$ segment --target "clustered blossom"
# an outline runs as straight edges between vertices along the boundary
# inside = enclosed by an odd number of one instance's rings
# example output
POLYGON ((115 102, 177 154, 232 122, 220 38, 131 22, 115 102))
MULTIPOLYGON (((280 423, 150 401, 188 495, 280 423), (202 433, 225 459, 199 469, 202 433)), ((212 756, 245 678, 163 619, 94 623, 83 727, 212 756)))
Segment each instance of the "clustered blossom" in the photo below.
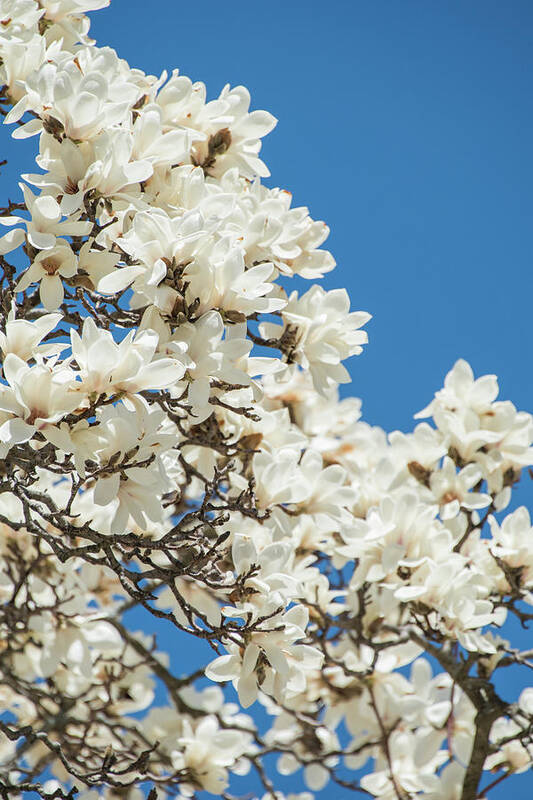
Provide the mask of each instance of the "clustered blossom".
POLYGON ((532 659, 504 637, 506 620, 533 621, 533 529, 527 508, 512 506, 513 490, 533 463, 533 416, 499 399, 495 376, 476 378, 467 362, 457 361, 412 433, 387 433, 362 421, 360 400, 338 398, 338 386, 350 379, 343 360, 362 352, 369 314, 351 311, 347 291, 313 284, 303 293, 285 289, 291 278, 318 280, 336 264, 323 245, 329 229, 303 208, 292 208, 290 192, 260 184, 269 171, 258 153, 276 121, 267 111, 253 110, 246 88, 225 86, 217 99, 208 100, 205 86, 177 73, 148 76, 90 39, 87 12, 105 7, 110 0, 0 0, 0 107, 15 139, 36 137, 38 172, 22 174, 21 199, 0 210, 0 352, 0 795, 87 800, 143 800, 190 798, 202 792, 229 799, 244 775, 261 787, 256 800, 312 800, 315 792, 354 789, 383 800, 475 800, 490 786, 533 767, 533 688, 504 701, 495 680, 510 667, 533 667, 532 659), (174 638, 197 636, 209 649, 208 664, 186 676, 163 650, 159 624, 174 638), (301 773, 302 793, 278 791, 270 753, 280 776, 301 773), (144 631, 133 630, 125 613, 144 612, 144 631), (266 723, 253 720, 254 703, 263 705, 266 723))

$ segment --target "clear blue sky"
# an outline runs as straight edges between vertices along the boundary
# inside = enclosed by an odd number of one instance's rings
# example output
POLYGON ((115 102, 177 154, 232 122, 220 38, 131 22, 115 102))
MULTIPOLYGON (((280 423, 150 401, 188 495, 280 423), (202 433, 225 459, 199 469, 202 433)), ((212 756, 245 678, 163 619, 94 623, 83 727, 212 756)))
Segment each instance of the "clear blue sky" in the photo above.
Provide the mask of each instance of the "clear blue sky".
MULTIPOLYGON (((273 174, 267 183, 290 189, 296 205, 307 205, 315 218, 324 219, 332 229, 329 245, 339 265, 326 279, 327 287, 347 286, 355 309, 366 309, 375 316, 369 326, 370 343, 364 355, 350 361, 353 383, 344 393, 362 396, 365 419, 388 429, 410 429, 413 413, 425 406, 458 356, 467 358, 477 374, 497 373, 504 399, 510 399, 521 409, 533 411, 531 233, 533 169, 533 117, 531 95, 533 56, 533 5, 530 0, 344 0, 186 1, 166 0, 113 0, 111 8, 94 14, 92 30, 99 43, 111 45, 134 66, 155 74, 174 68, 207 84, 209 97, 216 96, 226 82, 249 87, 254 108, 266 108, 279 118, 278 128, 265 140, 263 155, 273 174)), ((526 775, 489 796, 504 799, 513 786, 514 800, 531 798, 533 780, 526 775)), ((331 790, 321 794, 343 800, 353 793, 331 790)))

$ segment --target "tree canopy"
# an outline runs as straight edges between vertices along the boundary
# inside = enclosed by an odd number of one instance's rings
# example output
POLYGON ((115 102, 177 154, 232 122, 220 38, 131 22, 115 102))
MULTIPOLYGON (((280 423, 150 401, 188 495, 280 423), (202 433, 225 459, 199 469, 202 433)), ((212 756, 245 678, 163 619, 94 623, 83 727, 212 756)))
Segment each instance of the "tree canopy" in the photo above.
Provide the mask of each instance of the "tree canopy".
POLYGON ((0 797, 129 800, 197 797, 203 791, 222 798, 249 797, 252 778, 262 800, 306 800, 322 790, 393 800, 482 800, 496 785, 532 768, 533 752, 533 687, 510 698, 500 690, 500 674, 533 668, 533 653, 515 645, 509 620, 526 627, 533 618, 533 530, 528 510, 512 505, 514 489, 533 463, 533 417, 499 396, 495 375, 475 377, 468 363, 459 359, 411 433, 387 433, 362 421, 358 399, 339 399, 338 385, 350 381, 343 361, 362 352, 369 313, 352 310, 345 289, 325 290, 316 282, 336 264, 323 245, 329 230, 303 207, 291 207, 291 193, 260 184, 269 170, 260 158, 261 140, 277 123, 269 112, 251 109, 246 88, 227 86, 210 101, 205 86, 175 72, 151 77, 90 39, 87 12, 101 9, 107 0, 0 0, 1 113, 15 140, 38 136, 37 173, 23 173, 20 198, 0 209, 0 352, 0 797), (189 675, 174 669, 164 647, 178 636, 183 649, 193 636, 210 646, 212 658, 189 675), (129 611, 140 608, 165 636, 134 629, 129 611), (301 793, 283 793, 283 776, 300 773, 301 793))

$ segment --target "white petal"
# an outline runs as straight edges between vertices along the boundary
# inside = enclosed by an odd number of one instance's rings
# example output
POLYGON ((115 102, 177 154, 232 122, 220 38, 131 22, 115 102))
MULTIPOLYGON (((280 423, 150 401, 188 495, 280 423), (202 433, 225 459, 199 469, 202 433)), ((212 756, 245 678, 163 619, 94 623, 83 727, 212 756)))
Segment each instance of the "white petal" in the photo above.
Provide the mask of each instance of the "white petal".
POLYGON ((115 499, 118 493, 120 485, 120 477, 119 473, 115 473, 108 477, 98 479, 94 491, 94 501, 97 505, 106 506, 115 499))
POLYGON ((238 694, 240 702, 243 708, 247 708, 253 704, 257 697, 257 685, 255 675, 253 674, 245 678, 238 681, 238 694))
POLYGON ((329 777, 329 772, 318 764, 311 764, 305 768, 304 772, 305 782, 309 788, 315 791, 320 791, 327 784, 329 777))
POLYGON ((245 678, 254 671, 260 652, 259 648, 255 643, 250 643, 246 648, 243 660, 241 672, 241 677, 245 678))
POLYGON ((19 247, 25 239, 25 233, 22 229, 18 228, 10 231, 0 239, 0 255, 4 255, 19 247))
MULTIPOLYGON (((41 132, 43 128, 41 119, 33 119, 15 129, 12 134, 12 138, 17 139, 24 139, 35 135, 41 132)), ((7 116, 4 122, 7 122, 7 116)))
POLYGON ((10 442, 13 444, 21 443, 27 441, 32 437, 35 430, 34 425, 29 425, 20 418, 13 418, 3 423, 0 427, 0 441, 5 442, 10 442))
POLYGON ((237 657, 233 655, 224 655, 217 658, 208 665, 205 669, 205 676, 212 680, 219 682, 232 680, 238 677, 240 669, 239 668, 239 661, 237 657))
MULTIPOLYGON (((125 389, 130 384, 134 385, 134 391, 160 389, 166 388, 181 379, 185 371, 184 364, 172 359, 164 358, 147 365, 142 371, 139 376, 123 382, 125 389)), ((117 386, 123 386, 120 382, 117 386)))
POLYGON ((40 300, 48 311, 54 311, 61 305, 64 295, 63 285, 61 279, 56 275, 51 276, 47 275, 42 278, 40 286, 40 300))
POLYGON ((426 591, 425 587, 421 586, 404 586, 394 591, 394 597, 399 600, 403 602, 408 602, 413 600, 423 595, 426 591))
POLYGON ((266 647, 265 645, 264 649, 266 657, 273 668, 282 675, 287 675, 289 668, 286 658, 280 649, 275 647, 266 647))
POLYGON ((140 266, 130 266, 114 270, 100 280, 97 286, 97 291, 102 294, 114 294, 128 287, 145 269, 140 266))

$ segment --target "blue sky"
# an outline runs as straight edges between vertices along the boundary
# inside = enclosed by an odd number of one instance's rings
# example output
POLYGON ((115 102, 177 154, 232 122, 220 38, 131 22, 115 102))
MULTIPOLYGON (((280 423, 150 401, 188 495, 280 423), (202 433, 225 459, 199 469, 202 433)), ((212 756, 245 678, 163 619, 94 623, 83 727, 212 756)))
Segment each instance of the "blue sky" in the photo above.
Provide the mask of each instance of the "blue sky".
MULTIPOLYGON (((273 175, 266 183, 292 191, 295 205, 307 205, 315 218, 324 219, 333 230, 328 243, 339 265, 324 281, 328 288, 343 286, 349 290, 353 308, 368 310, 375 316, 368 327, 370 342, 364 354, 349 363, 354 383, 342 392, 362 397, 364 418, 388 429, 410 429, 414 412, 425 406, 458 356, 468 358, 476 374, 495 373, 500 377, 501 395, 522 409, 533 411, 531 232, 533 168, 531 83, 533 60, 533 6, 529 0, 438 0, 306 0, 176 2, 171 0, 113 0, 111 8, 94 14, 92 30, 100 45, 109 44, 133 65, 153 74, 173 68, 207 84, 209 97, 215 97, 225 83, 246 85, 251 91, 253 108, 265 108, 279 118, 278 128, 265 140, 263 155, 273 175)), ((531 798, 533 779, 524 776, 512 786, 515 800, 531 798)), ((491 794, 493 798, 505 798, 512 783, 491 794)), ((340 790, 334 794, 340 800, 353 794, 340 790)), ((521 490, 521 501, 526 503, 532 492, 521 490)), ((22 172, 34 169, 28 161, 22 172)))

